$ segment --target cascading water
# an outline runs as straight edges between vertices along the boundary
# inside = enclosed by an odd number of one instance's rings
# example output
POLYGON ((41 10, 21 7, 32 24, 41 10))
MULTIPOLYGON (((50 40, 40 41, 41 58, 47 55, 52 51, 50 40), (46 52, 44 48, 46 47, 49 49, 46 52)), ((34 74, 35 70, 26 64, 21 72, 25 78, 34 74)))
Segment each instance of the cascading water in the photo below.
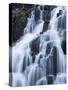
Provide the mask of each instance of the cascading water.
POLYGON ((43 9, 41 10, 39 5, 38 8, 40 12, 40 17, 36 22, 35 17, 35 11, 33 10, 31 14, 31 16, 28 20, 27 24, 24 30, 24 36, 21 37, 20 41, 15 44, 16 45, 12 47, 12 77, 13 75, 12 82, 12 86, 19 86, 36 85, 44 85, 52 83, 54 84, 59 83, 65 83, 66 78, 65 74, 66 74, 65 60, 65 56, 61 47, 61 42, 62 42, 61 38, 63 38, 59 35, 60 33, 58 29, 58 24, 60 16, 62 19, 65 14, 65 9, 62 8, 64 7, 58 7, 53 9, 51 13, 51 17, 49 25, 48 30, 44 32, 41 35, 41 33, 43 30, 44 21, 43 18, 43 11, 44 11, 43 9), (37 45, 35 46, 34 46, 30 43, 34 43, 37 45), (35 47, 39 46, 37 49, 40 49, 37 51, 35 48, 35 47), (59 14, 60 10, 63 13, 59 14), (39 37, 39 44, 37 41, 39 37), (33 47, 33 51, 32 50, 33 47), (35 52, 36 50, 37 52, 35 52), (34 60, 33 58, 34 56, 34 60), (60 15, 57 15, 58 14, 60 15), (35 49, 35 51, 34 50, 35 49))

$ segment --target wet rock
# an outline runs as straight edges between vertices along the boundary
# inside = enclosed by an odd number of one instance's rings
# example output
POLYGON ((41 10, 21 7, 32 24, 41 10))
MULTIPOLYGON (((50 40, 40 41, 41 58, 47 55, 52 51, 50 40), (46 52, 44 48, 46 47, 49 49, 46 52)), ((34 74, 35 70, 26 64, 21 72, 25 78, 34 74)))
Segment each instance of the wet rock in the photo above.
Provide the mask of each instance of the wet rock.
POLYGON ((10 18, 11 19, 10 22, 12 25, 11 24, 12 28, 12 29, 9 33, 12 38, 9 38, 12 40, 9 40, 9 44, 11 47, 13 42, 14 43, 18 40, 19 40, 22 35, 23 37, 24 32, 24 28, 25 28, 27 23, 27 19, 30 15, 32 9, 34 5, 32 5, 24 4, 26 5, 22 4, 17 4, 13 3, 11 6, 12 8, 10 9, 13 9, 9 12, 12 14, 10 18))
POLYGON ((56 6, 51 6, 45 5, 44 8, 44 10, 49 10, 49 11, 53 10, 56 6))
POLYGON ((43 33, 47 31, 48 29, 49 21, 45 21, 43 27, 43 31, 40 33, 43 33))
POLYGON ((45 4, 44 9, 45 10, 49 10, 49 6, 46 6, 45 4))
POLYGON ((59 14, 58 12, 57 17, 61 15, 62 15, 62 10, 59 10, 59 14))
POLYGON ((54 80, 54 76, 52 75, 48 75, 47 78, 47 84, 53 84, 54 80))
POLYGON ((35 10, 35 21, 38 21, 40 18, 40 11, 37 7, 35 10))
POLYGON ((51 57, 52 56, 48 57, 46 67, 46 73, 47 77, 49 74, 53 74, 53 70, 52 66, 54 65, 52 63, 53 59, 52 61, 51 57))
POLYGON ((37 54, 38 52, 39 54, 39 49, 40 41, 40 37, 38 37, 30 43, 30 47, 33 55, 37 54))
POLYGON ((48 69, 46 69, 47 71, 46 70, 47 76, 50 74, 56 75, 57 73, 57 49, 58 48, 54 47, 51 53, 51 56, 48 57, 47 62, 46 68, 48 69))
POLYGON ((45 5, 44 7, 43 18, 44 21, 49 21, 51 17, 51 11, 57 6, 47 6, 45 5))
POLYGON ((43 20, 45 21, 49 21, 50 19, 50 14, 49 10, 47 10, 43 12, 43 20))
POLYGON ((40 10, 43 10, 45 8, 42 6, 40 6, 40 10))
POLYGON ((63 42, 62 40, 61 46, 64 53, 65 55, 66 53, 66 40, 64 40, 63 42))
POLYGON ((53 47, 52 55, 53 63, 53 75, 56 75, 57 73, 57 48, 55 47, 53 47))
POLYGON ((19 38, 20 40, 20 38, 24 33, 24 29, 26 25, 27 21, 27 17, 23 16, 24 17, 20 16, 17 16, 13 18, 13 25, 12 23, 13 27, 12 36, 13 34, 12 42, 16 42, 19 38))
POLYGON ((50 54, 51 49, 52 47, 52 43, 48 43, 46 49, 46 57, 49 53, 50 54))
POLYGON ((25 55, 22 61, 22 68, 21 72, 24 72, 27 66, 28 67, 31 63, 32 62, 31 57, 30 59, 28 55, 25 55))

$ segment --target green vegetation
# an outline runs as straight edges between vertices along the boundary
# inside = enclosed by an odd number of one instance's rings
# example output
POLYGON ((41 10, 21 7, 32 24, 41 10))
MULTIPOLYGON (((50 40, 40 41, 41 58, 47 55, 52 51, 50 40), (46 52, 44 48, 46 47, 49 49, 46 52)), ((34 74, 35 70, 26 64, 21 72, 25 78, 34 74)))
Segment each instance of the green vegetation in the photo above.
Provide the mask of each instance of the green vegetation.
POLYGON ((26 13, 21 11, 18 11, 16 14, 17 17, 22 17, 26 15, 26 13))

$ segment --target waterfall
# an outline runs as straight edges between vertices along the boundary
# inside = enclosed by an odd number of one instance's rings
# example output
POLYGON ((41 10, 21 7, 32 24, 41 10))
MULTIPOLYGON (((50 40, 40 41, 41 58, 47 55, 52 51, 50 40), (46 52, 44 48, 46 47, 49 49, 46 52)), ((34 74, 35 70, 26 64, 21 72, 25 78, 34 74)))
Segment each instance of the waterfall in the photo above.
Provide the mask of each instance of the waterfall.
POLYGON ((31 13, 31 16, 28 18, 27 23, 27 24, 24 30, 24 34, 20 39, 12 48, 12 73, 13 79, 12 86, 20 86, 37 85, 43 85, 52 84, 65 83, 66 77, 66 69, 65 62, 66 64, 65 56, 62 49, 61 45, 62 39, 61 41, 62 35, 60 37, 60 33, 58 29, 58 24, 60 16, 62 19, 65 14, 65 9, 62 7, 58 7, 54 8, 51 12, 51 18, 49 24, 48 30, 44 32, 43 31, 43 26, 45 21, 43 20, 43 16, 44 6, 42 10, 41 11, 40 6, 36 7, 35 7, 40 12, 40 16, 37 20, 36 16, 35 11, 34 9, 31 13), (39 38, 39 42, 38 44, 38 40, 39 38), (40 33, 43 32, 42 34, 40 33), (36 21, 35 19, 36 17, 36 21), (37 47, 39 48, 36 48, 37 47))

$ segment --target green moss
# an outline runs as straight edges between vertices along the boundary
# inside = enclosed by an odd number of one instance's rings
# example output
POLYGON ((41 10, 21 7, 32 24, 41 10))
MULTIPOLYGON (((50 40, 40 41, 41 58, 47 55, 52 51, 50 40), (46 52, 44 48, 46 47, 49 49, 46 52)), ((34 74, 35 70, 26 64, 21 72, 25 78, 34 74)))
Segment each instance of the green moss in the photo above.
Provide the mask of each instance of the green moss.
POLYGON ((22 17, 26 15, 25 12, 20 11, 16 13, 17 18, 18 17, 22 17))

